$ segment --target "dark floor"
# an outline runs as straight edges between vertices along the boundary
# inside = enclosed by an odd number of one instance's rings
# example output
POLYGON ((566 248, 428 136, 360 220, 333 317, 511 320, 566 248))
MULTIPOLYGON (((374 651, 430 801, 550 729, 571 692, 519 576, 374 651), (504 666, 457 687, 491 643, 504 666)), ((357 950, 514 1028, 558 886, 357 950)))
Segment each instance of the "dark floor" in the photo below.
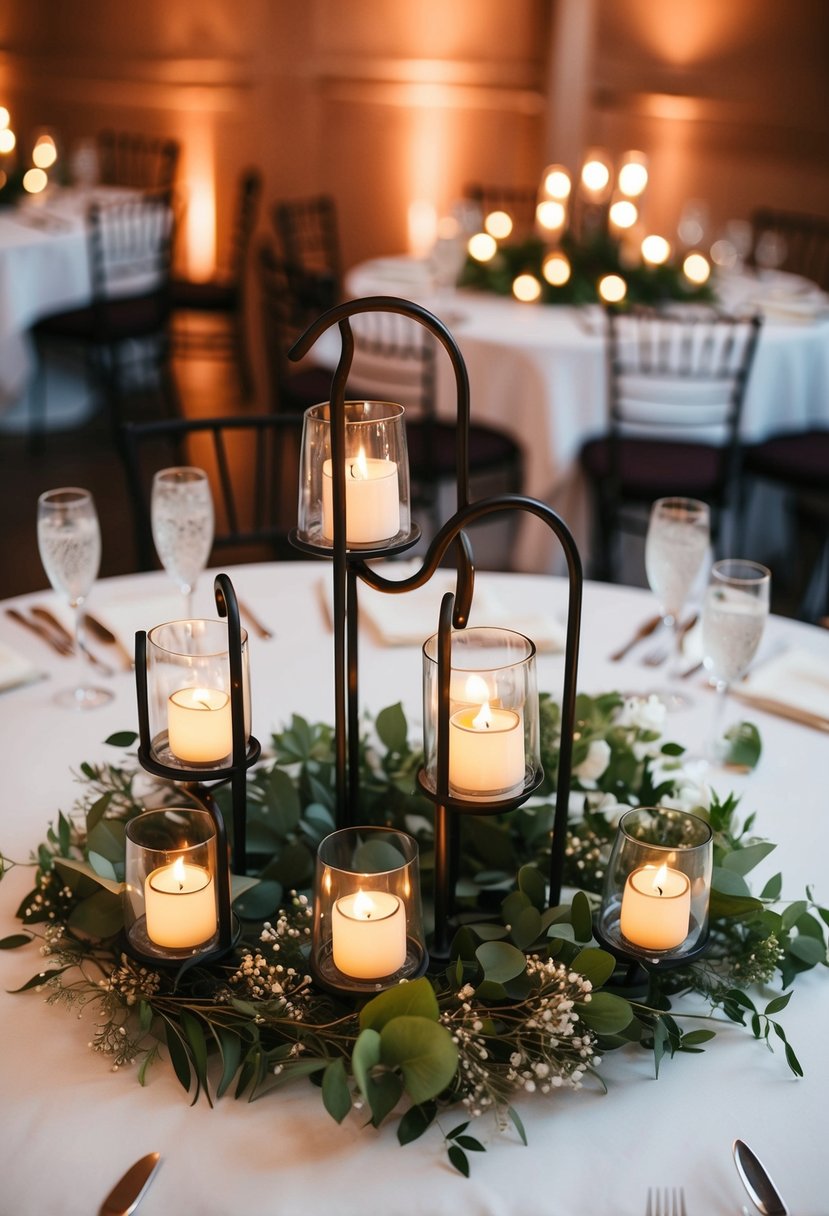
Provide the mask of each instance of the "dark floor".
MULTIPOLYGON (((0 432, 0 599, 48 587, 38 554, 35 525, 38 494, 61 485, 76 485, 91 489, 96 502, 102 530, 102 555, 100 578, 132 572, 139 568, 133 529, 133 516, 121 461, 116 451, 104 411, 77 427, 48 433, 42 451, 32 453, 24 435, 0 432)), ((176 382, 182 410, 188 416, 228 414, 261 408, 256 403, 244 405, 234 364, 221 360, 190 357, 176 360, 176 382)), ((772 561, 773 610, 782 614, 816 620, 826 614, 826 586, 829 570, 812 579, 812 593, 804 609, 803 596, 810 570, 800 568, 798 537, 793 534, 791 546, 772 561)), ((505 567, 509 547, 495 533, 491 552, 481 560, 478 539, 475 547, 480 566, 505 567)), ((631 559, 628 582, 645 586, 642 554, 631 559)), ((142 402, 140 417, 157 416, 160 407, 154 402, 142 402)), ((815 555, 810 550, 805 560, 815 562, 815 555)))

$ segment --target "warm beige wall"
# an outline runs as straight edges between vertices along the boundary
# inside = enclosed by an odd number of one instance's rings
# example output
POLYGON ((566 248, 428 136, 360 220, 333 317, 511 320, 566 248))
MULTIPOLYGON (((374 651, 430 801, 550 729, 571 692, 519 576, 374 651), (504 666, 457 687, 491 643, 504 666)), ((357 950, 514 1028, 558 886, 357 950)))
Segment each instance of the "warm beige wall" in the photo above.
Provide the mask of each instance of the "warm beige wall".
POLYGON ((651 156, 652 176, 647 202, 649 220, 669 236, 683 202, 692 197, 708 201, 714 230, 729 218, 747 218, 754 206, 765 204, 829 215, 829 4, 821 0, 602 0, 594 65, 592 138, 618 153, 628 147, 640 147, 651 156))
MULTIPOLYGON (((68 143, 105 125, 177 136, 183 143, 182 177, 202 226, 189 252, 203 255, 213 229, 213 188, 220 250, 227 240, 235 175, 248 162, 264 168, 267 200, 324 189, 334 193, 340 208, 345 263, 406 246, 406 209, 412 198, 427 197, 445 210, 467 181, 534 182, 545 158, 547 65, 558 0, 163 0, 130 4, 108 0, 0 0, 0 90, 21 129, 52 123, 68 143)), ((822 0, 582 0, 595 5, 596 40, 585 98, 589 141, 605 143, 614 153, 638 146, 651 155, 653 172, 648 204, 653 223, 670 229, 685 198, 707 198, 716 224, 763 201, 829 213, 829 77, 824 64, 829 38, 829 4, 822 0)))

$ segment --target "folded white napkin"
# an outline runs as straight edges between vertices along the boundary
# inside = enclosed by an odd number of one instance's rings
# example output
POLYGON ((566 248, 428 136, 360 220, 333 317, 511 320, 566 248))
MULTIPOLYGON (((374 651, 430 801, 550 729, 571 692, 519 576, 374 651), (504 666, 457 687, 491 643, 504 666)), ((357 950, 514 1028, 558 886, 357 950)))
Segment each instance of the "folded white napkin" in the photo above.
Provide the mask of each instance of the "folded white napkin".
POLYGON ((802 323, 811 324, 829 314, 829 297, 812 282, 788 275, 785 279, 759 288, 749 301, 771 320, 793 323, 802 323))
POLYGON ((34 666, 31 662, 4 643, 0 643, 0 693, 32 682, 42 677, 42 672, 34 666))
MULTIPOLYGON (((420 645, 438 629, 441 600, 446 592, 455 590, 456 576, 452 570, 438 570, 426 585, 413 591, 397 595, 377 591, 360 582, 358 594, 361 618, 369 623, 382 643, 388 645, 420 645)), ((526 590, 493 589, 477 576, 469 624, 474 627, 493 626, 510 629, 525 635, 534 642, 539 652, 562 652, 565 646, 566 628, 551 614, 526 607, 526 590)), ((419 567, 419 563, 399 562, 383 569, 386 578, 402 579, 410 576, 419 567)), ((328 620, 332 620, 332 586, 329 578, 321 581, 320 587, 328 620)))
POLYGON ((732 690, 740 699, 767 711, 789 717, 820 729, 829 730, 829 659, 799 648, 787 649, 756 668, 732 690))

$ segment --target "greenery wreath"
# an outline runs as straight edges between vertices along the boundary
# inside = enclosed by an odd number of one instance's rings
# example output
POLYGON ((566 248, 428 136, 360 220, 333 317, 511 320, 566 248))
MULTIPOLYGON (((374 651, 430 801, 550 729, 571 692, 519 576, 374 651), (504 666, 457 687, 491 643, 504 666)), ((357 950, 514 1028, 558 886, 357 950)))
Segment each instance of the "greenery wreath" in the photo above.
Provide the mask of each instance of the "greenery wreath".
MULTIPOLYGON (((702 1050, 722 1019, 741 1024, 770 1047, 779 1039, 793 1074, 803 1070, 776 1017, 789 1002, 798 974, 826 961, 829 910, 807 897, 783 905, 780 873, 754 895, 745 877, 775 846, 753 834, 753 815, 740 823, 734 798, 719 799, 682 768, 682 747, 663 738, 664 708, 656 698, 626 700, 614 693, 578 699, 571 815, 567 846, 568 881, 578 888, 565 905, 547 908, 543 875, 549 850, 559 738, 559 710, 553 699, 542 695, 542 755, 547 783, 533 800, 505 817, 464 818, 461 924, 449 966, 437 974, 399 985, 356 1007, 316 988, 307 973, 311 911, 308 895, 316 847, 334 825, 333 729, 297 717, 272 739, 272 755, 249 777, 249 847, 261 859, 254 876, 234 880, 235 910, 244 923, 243 939, 228 964, 161 973, 120 951, 125 823, 151 805, 181 805, 183 789, 146 776, 130 754, 118 764, 80 765, 81 793, 71 813, 60 811, 33 859, 36 883, 17 910, 25 930, 0 941, 5 950, 38 943, 45 962, 18 991, 40 991, 49 1003, 94 1011, 92 1048, 107 1057, 113 1070, 136 1064, 142 1085, 165 1049, 177 1077, 192 1098, 256 1097, 305 1076, 318 1085, 326 1111, 341 1122, 353 1107, 366 1107, 376 1127, 405 1103, 396 1130, 401 1144, 416 1139, 451 1107, 462 1111, 462 1122, 443 1133, 452 1165, 468 1175, 469 1154, 484 1147, 468 1130, 472 1119, 489 1114, 527 1139, 513 1100, 526 1091, 548 1095, 601 1080, 603 1053, 636 1044, 652 1053, 656 1072, 665 1056, 702 1050), (652 975, 644 998, 611 987, 615 961, 593 941, 591 917, 620 812, 634 804, 691 807, 711 823, 715 845, 710 950, 685 968, 652 975)), ((409 744, 406 718, 398 704, 367 720, 361 743, 362 821, 401 827, 418 837, 425 880, 432 866, 430 803, 414 791, 422 754, 409 744)), ((757 729, 744 723, 731 736, 732 760, 750 767, 760 755, 757 729)), ((106 742, 129 749, 136 736, 124 732, 106 742)), ((20 864, 2 856, 2 871, 20 864)))

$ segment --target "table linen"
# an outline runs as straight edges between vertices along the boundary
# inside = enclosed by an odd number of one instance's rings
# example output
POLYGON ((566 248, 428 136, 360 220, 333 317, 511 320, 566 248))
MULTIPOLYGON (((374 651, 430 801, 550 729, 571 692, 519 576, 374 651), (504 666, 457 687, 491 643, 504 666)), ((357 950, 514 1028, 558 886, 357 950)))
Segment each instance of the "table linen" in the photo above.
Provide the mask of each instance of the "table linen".
MULTIPOLYGON (((800 1216, 817 1216, 826 1208, 822 1160, 809 1146, 825 1119, 829 1064, 824 1035, 829 1019, 829 984, 823 968, 804 976, 781 1019, 806 1071, 804 1080, 792 1079, 781 1052, 769 1053, 740 1028, 724 1023, 703 1055, 664 1060, 658 1082, 648 1053, 637 1050, 611 1053, 600 1069, 611 1090, 605 1097, 596 1086, 550 1098, 527 1094, 516 1102, 530 1140, 525 1149, 511 1130, 500 1135, 484 1118, 472 1128, 489 1150, 474 1157, 469 1181, 450 1168, 438 1129, 402 1149, 396 1142, 394 1122, 377 1130, 365 1126, 365 1112, 353 1112, 340 1127, 325 1113, 318 1091, 303 1081, 253 1103, 225 1097, 212 1109, 202 1100, 192 1108, 167 1063, 151 1068, 147 1087, 138 1086, 135 1069, 112 1073, 106 1058, 89 1051, 90 1016, 47 1006, 42 993, 9 994, 33 974, 39 962, 34 950, 0 951, 0 1083, 7 1107, 0 1153, 3 1210, 18 1216, 89 1216, 120 1172, 141 1155, 158 1148, 165 1159, 141 1212, 221 1216, 247 1211, 393 1216, 595 1216, 641 1216, 648 1185, 685 1185, 689 1216, 732 1216, 743 1200, 729 1146, 738 1135, 755 1148, 800 1216)), ((0 697, 0 732, 4 745, 4 798, 0 843, 4 854, 24 861, 59 810, 70 811, 75 795, 71 773, 81 761, 119 761, 121 754, 103 743, 110 732, 136 728, 135 684, 128 672, 113 676, 114 702, 94 713, 72 714, 51 704, 66 664, 0 613, 0 639, 48 670, 52 678, 0 697)), ((325 564, 309 562, 243 566, 229 571, 239 596, 267 619, 277 637, 250 640, 254 734, 263 742, 296 711, 314 720, 333 721, 333 644, 318 590, 325 564)), ((760 727, 765 747, 759 767, 750 775, 714 773, 716 788, 741 793, 743 815, 757 811, 756 831, 778 842, 778 848, 757 870, 758 883, 782 869, 785 897, 799 898, 808 882, 827 903, 829 832, 825 787, 826 736, 790 721, 740 707, 760 727)), ((638 662, 638 650, 618 664, 608 657, 654 609, 652 596, 640 590, 587 583, 578 686, 586 691, 647 692, 665 678, 638 662)), ((418 646, 383 646, 361 625, 361 704, 373 712, 402 699, 416 740, 421 720, 421 658, 418 646)), ((560 578, 480 574, 481 587, 563 621, 566 615, 567 583, 560 578)), ((88 609, 106 619, 108 606, 132 597, 137 606, 164 593, 166 575, 159 573, 97 582, 88 609)), ((701 679, 689 682, 694 707, 671 717, 665 732, 694 750, 705 738, 714 697, 701 679)), ((771 616, 767 636, 829 662, 829 632, 771 616)), ((20 930, 13 911, 31 885, 31 872, 13 868, 0 882, 0 937, 20 930)), ((564 656, 547 652, 538 657, 539 688, 560 694, 564 656)), ((208 574, 197 588, 196 613, 215 617, 208 574)), ((43 592, 14 600, 20 607, 50 599, 43 592)), ((464 1117, 452 1110, 440 1122, 449 1131, 464 1117)))

